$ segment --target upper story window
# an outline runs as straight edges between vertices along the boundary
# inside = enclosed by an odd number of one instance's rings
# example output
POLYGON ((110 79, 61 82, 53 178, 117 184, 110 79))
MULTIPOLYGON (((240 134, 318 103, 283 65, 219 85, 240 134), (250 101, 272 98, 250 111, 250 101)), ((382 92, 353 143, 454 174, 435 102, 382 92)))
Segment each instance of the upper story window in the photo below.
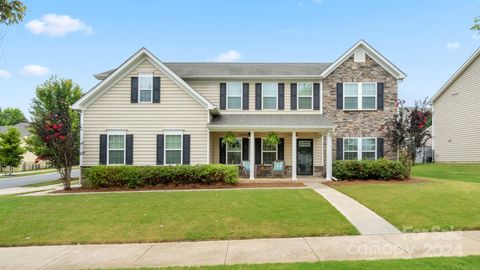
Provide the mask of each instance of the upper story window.
POLYGON ((297 83, 297 99, 298 109, 310 109, 310 111, 313 107, 313 83, 297 83))
POLYGON ((110 133, 112 134, 108 134, 108 141, 107 145, 108 147, 107 151, 108 159, 108 164, 111 165, 117 164, 120 165, 124 165, 125 163, 125 144, 126 146, 125 140, 126 136, 122 133, 110 133))
POLYGON ((165 164, 168 165, 178 164, 182 164, 182 133, 167 133, 169 134, 165 134, 165 164))
POLYGON ((274 162, 273 161, 277 160, 277 145, 268 145, 262 137, 262 164, 271 164, 274 162))
POLYGON ((153 90, 153 74, 140 74, 139 77, 139 85, 138 89, 139 93, 139 102, 147 103, 151 103, 152 102, 153 90))
POLYGON ((278 99, 278 84, 274 82, 269 82, 267 83, 262 83, 262 109, 271 109, 275 110, 277 109, 278 99))
POLYGON ((237 144, 234 145, 226 144, 226 151, 227 155, 226 158, 227 164, 240 164, 240 163, 242 159, 242 140, 243 139, 237 138, 237 144))
POLYGON ((344 83, 344 92, 343 99, 344 107, 343 105, 344 110, 369 110, 376 109, 377 98, 377 94, 376 83, 344 83))
POLYGON ((242 103, 242 84, 239 82, 229 82, 226 84, 227 104, 227 109, 241 109, 242 103))
POLYGON ((344 154, 344 160, 360 160, 365 159, 370 160, 374 160, 377 158, 376 145, 376 138, 344 138, 343 143, 344 141, 344 148, 343 146, 344 151, 343 156, 344 154))

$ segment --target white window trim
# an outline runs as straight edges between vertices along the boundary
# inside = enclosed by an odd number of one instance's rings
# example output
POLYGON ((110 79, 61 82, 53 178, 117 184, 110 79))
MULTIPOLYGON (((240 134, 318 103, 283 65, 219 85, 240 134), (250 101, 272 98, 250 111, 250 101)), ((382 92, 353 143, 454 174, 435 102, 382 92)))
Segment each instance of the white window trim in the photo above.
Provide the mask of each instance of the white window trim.
POLYGON ((261 84, 262 86, 262 98, 261 102, 262 106, 262 110, 278 110, 278 82, 262 82, 261 84), (263 91, 265 83, 272 83, 276 84, 276 94, 274 95, 265 95, 264 91, 263 91), (275 109, 264 109, 264 97, 275 97, 276 99, 275 105, 275 109))
POLYGON ((141 73, 143 74, 139 74, 138 85, 138 103, 153 103, 153 74, 151 73, 141 73), (151 80, 151 84, 152 88, 150 90, 150 101, 141 101, 140 94, 141 90, 148 90, 146 89, 141 89, 140 86, 140 81, 142 77, 145 78, 150 78, 151 80))
POLYGON ((314 83, 312 82, 297 82, 297 110, 313 110, 314 98, 314 83), (300 96, 299 92, 299 88, 298 85, 302 83, 305 84, 310 84, 311 86, 311 95, 309 96, 300 96), (311 107, 308 109, 300 108, 299 103, 300 105, 299 100, 302 97, 310 97, 311 99, 311 107))
POLYGON ((362 153, 364 152, 362 148, 362 140, 365 139, 374 139, 375 141, 375 150, 371 151, 364 151, 367 152, 374 152, 375 154, 375 159, 373 160, 377 160, 378 159, 377 154, 377 138, 375 137, 347 137, 343 138, 343 151, 342 155, 343 155, 342 159, 345 160, 345 152, 351 152, 353 153, 355 151, 345 151, 345 140, 352 139, 356 139, 357 141, 357 160, 362 160, 362 153))
MULTIPOLYGON (((265 150, 263 149, 263 145, 265 138, 261 138, 261 164, 264 165, 264 160, 263 156, 264 152, 271 153, 275 152, 274 151, 270 150, 265 150)), ((278 160, 278 144, 276 145, 275 156, 275 160, 278 160)), ((268 164, 266 165, 270 165, 272 164, 268 164)))
POLYGON ((179 165, 183 165, 183 132, 181 131, 165 131, 164 134, 164 165, 172 166, 179 165), (167 135, 179 135, 181 136, 180 143, 180 149, 167 149, 167 135), (180 150, 180 163, 178 164, 167 164, 166 159, 167 161, 167 155, 166 157, 167 150, 180 150))
POLYGON ((243 83, 241 82, 227 82, 226 85, 226 96, 227 110, 242 110, 243 108, 243 83), (240 84, 240 96, 237 96, 233 95, 230 97, 240 97, 240 108, 229 108, 229 84, 240 84))
POLYGON ((229 164, 230 164, 228 161, 228 153, 231 152, 233 153, 240 152, 240 160, 238 164, 231 164, 232 165, 240 165, 242 163, 243 157, 243 150, 242 152, 243 146, 243 142, 242 138, 238 137, 236 138, 239 142, 240 146, 240 150, 238 151, 230 151, 229 149, 230 145, 228 144, 226 144, 226 149, 225 153, 226 157, 225 158, 227 166, 229 164))
POLYGON ((343 95, 343 110, 348 111, 372 111, 377 110, 378 97, 377 90, 377 82, 344 82, 343 85, 343 90, 344 88, 343 95), (363 94, 363 84, 374 84, 375 88, 375 95, 367 95, 364 97, 375 97, 375 104, 374 108, 368 108, 364 109, 363 106, 363 98, 362 100, 363 94), (357 97, 357 109, 345 109, 345 98, 348 97, 357 97), (345 85, 347 85, 348 84, 356 84, 357 86, 357 96, 350 95, 346 95, 345 92, 345 85))
POLYGON ((125 165, 126 163, 126 132, 124 131, 110 131, 108 132, 107 133, 107 165, 125 165), (124 153, 123 164, 120 163, 110 164, 109 155, 110 150, 122 150, 120 149, 110 149, 109 143, 110 137, 110 135, 122 135, 124 139, 124 145, 123 149, 124 153))

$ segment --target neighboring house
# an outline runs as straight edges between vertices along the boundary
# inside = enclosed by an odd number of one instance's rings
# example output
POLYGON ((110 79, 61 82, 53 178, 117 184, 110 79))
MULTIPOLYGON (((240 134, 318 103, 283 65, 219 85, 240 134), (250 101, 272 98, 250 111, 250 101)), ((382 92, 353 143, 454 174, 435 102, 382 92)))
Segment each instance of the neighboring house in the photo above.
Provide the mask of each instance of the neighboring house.
MULTIPOLYGON (((16 169, 16 171, 21 170, 31 170, 41 168, 45 168, 46 166, 46 162, 42 161, 36 163, 37 156, 31 152, 27 151, 23 156, 23 160, 21 165, 16 169)), ((9 127, 13 127, 18 129, 20 132, 22 139, 23 140, 30 135, 30 134, 27 128, 29 124, 30 123, 19 123, 13 126, 1 126, 0 127, 0 133, 6 132, 7 131, 9 127)), ((24 141, 23 142, 23 146, 25 147, 26 145, 24 141)))
POLYGON ((480 47, 454 74, 431 99, 433 115, 432 129, 433 139, 434 162, 480 162, 480 117, 479 119, 480 106, 477 101, 480 100, 480 47))
MULTIPOLYGON (((144 47, 115 69, 94 76, 102 81, 74 104, 72 108, 81 111, 81 167, 104 164, 150 165, 227 163, 239 164, 241 160, 248 160, 259 176, 265 167, 274 160, 285 160, 287 174, 296 180, 298 175, 312 175, 331 178, 333 159, 360 159, 395 158, 395 154, 390 146, 383 138, 381 126, 396 113, 397 83, 405 78, 405 74, 363 40, 357 43, 333 63, 170 63, 162 62, 144 47), (221 144, 222 137, 229 131, 234 132, 240 141, 237 147, 221 144), (262 139, 270 132, 278 133, 282 143, 275 146, 264 144, 262 139)), ((256 176, 252 169, 250 179, 256 176)))

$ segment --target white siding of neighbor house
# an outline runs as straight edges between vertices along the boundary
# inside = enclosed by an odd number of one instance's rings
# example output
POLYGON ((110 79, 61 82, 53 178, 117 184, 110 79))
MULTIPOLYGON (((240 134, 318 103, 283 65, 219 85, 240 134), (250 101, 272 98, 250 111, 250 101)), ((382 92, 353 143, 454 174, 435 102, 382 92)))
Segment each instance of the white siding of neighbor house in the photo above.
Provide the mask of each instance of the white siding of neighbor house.
POLYGON ((320 83, 320 80, 300 80, 296 81, 276 79, 278 80, 269 79, 269 80, 245 80, 240 79, 218 80, 192 79, 186 79, 185 81, 198 92, 219 108, 220 108, 220 83, 231 82, 236 82, 249 83, 249 110, 221 110, 221 114, 248 113, 284 113, 288 112, 299 113, 320 113, 320 110, 301 110, 299 109, 291 111, 290 109, 291 91, 290 93, 291 83, 304 82, 320 83), (255 110, 255 84, 263 82, 276 82, 285 84, 284 93, 284 110, 255 110))
POLYGON ((126 134, 134 134, 133 159, 133 165, 156 165, 156 134, 162 134, 164 129, 182 129, 185 134, 191 134, 191 164, 208 163, 207 157, 208 145, 207 141, 208 133, 206 126, 208 119, 208 111, 174 82, 167 77, 148 60, 143 59, 137 67, 107 91, 89 106, 84 112, 84 151, 83 166, 99 165, 99 134, 106 134, 109 129, 126 129, 126 134), (139 72, 149 72, 161 77, 161 86, 160 103, 130 103, 130 78, 138 76, 139 72))
POLYGON ((443 93, 433 102, 434 118, 433 124, 435 159, 436 162, 480 162, 480 76, 480 56, 478 56, 443 93))

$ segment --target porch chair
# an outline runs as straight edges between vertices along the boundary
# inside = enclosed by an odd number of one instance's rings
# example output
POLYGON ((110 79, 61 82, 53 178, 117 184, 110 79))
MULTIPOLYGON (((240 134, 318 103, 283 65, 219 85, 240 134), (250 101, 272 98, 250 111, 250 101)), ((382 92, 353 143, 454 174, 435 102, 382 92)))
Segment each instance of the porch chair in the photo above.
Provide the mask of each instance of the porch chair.
POLYGON ((285 164, 283 160, 276 160, 272 162, 272 177, 276 176, 274 175, 279 175, 282 177, 284 176, 285 170, 285 164))
POLYGON ((242 174, 246 175, 245 176, 245 177, 249 177, 250 173, 250 162, 247 160, 245 160, 241 162, 242 170, 242 174))

